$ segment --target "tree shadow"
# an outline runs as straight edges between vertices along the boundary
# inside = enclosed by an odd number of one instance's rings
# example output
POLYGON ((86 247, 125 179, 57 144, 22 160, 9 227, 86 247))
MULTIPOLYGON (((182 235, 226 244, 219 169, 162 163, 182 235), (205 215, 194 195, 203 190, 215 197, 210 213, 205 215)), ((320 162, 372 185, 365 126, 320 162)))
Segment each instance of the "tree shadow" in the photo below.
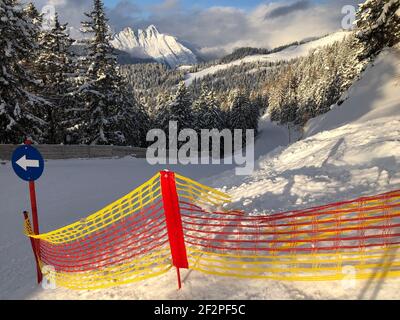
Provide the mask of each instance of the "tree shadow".
POLYGON ((374 269, 374 272, 365 285, 358 296, 358 300, 365 299, 376 300, 379 293, 382 288, 393 263, 396 259, 396 254, 399 248, 391 248, 385 253, 389 254, 389 258, 386 257, 385 254, 382 257, 379 262, 379 265, 383 265, 383 267, 378 267, 374 269), (369 299, 366 297, 371 288, 376 284, 371 295, 369 299), (383 273, 379 272, 383 268, 383 273))

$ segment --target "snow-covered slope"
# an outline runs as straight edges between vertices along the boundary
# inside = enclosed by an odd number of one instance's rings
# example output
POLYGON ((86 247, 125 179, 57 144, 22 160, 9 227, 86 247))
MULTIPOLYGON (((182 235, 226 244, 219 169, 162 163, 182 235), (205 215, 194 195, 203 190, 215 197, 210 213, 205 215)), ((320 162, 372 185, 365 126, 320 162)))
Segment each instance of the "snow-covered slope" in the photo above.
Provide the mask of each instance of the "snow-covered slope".
POLYGON ((232 194, 235 200, 233 206, 242 208, 244 206, 252 213, 262 212, 266 213, 305 207, 343 200, 364 195, 371 195, 400 188, 400 69, 399 48, 393 48, 383 51, 373 64, 362 74, 361 79, 352 86, 348 94, 348 99, 340 106, 336 106, 328 113, 312 120, 307 124, 304 135, 305 139, 299 141, 286 148, 279 148, 261 158, 257 164, 257 169, 250 177, 235 177, 232 171, 213 178, 208 182, 216 186, 225 185, 225 190, 232 194))
MULTIPOLYGON (((308 122, 303 135, 304 139, 285 148, 281 147, 261 157, 257 164, 257 169, 252 176, 244 177, 236 177, 233 172, 227 172, 206 181, 217 188, 223 185, 225 190, 233 195, 234 199, 233 207, 244 208, 255 215, 259 212, 266 213, 311 206, 367 195, 375 194, 400 188, 400 50, 398 46, 383 51, 377 59, 367 69, 348 91, 346 101, 340 106, 333 106, 331 111, 308 122)), ((264 135, 257 142, 257 151, 261 145, 270 143, 271 136, 264 135)))
MULTIPOLYGON (((347 101, 324 116, 313 120, 307 125, 306 138, 285 148, 285 130, 263 119, 261 136, 256 143, 258 153, 263 154, 257 163, 255 173, 246 177, 235 177, 232 167, 208 166, 179 166, 170 168, 209 185, 224 189, 232 195, 234 200, 233 206, 244 210, 250 214, 266 213, 301 208, 373 194, 400 188, 400 69, 399 48, 385 50, 376 61, 362 76, 362 80, 353 85, 347 101)), ((0 227, 0 298, 57 299, 355 299, 398 298, 400 279, 372 281, 357 281, 355 288, 343 287, 341 281, 329 282, 290 282, 226 278, 182 270, 183 290, 176 291, 176 274, 174 270, 163 276, 137 283, 104 290, 88 291, 73 291, 64 289, 46 290, 36 287, 34 265, 29 242, 22 234, 22 218, 20 212, 29 207, 26 184, 15 177, 10 164, 0 165, 0 179, 2 190, 0 197, 2 220, 0 227)), ((160 167, 150 167, 144 160, 126 158, 103 160, 58 160, 46 162, 45 174, 37 183, 40 222, 43 232, 70 223, 102 207, 143 182, 160 167)))
POLYGON ((333 106, 331 111, 312 120, 306 125, 305 136, 310 136, 319 132, 336 128, 342 125, 351 123, 356 124, 361 124, 378 119, 386 119, 389 121, 400 116, 400 49, 397 47, 383 52, 376 60, 373 65, 370 65, 364 73, 361 80, 355 83, 349 90, 347 94, 348 99, 341 106, 333 106))
POLYGON ((301 45, 294 45, 287 48, 281 51, 275 53, 262 55, 252 55, 229 63, 223 64, 219 64, 199 71, 194 73, 187 74, 185 82, 188 87, 195 79, 200 79, 206 76, 228 68, 246 63, 263 62, 275 62, 294 59, 302 56, 306 56, 310 51, 319 47, 325 46, 341 40, 350 33, 347 31, 340 31, 317 40, 311 41, 301 45))
POLYGON ((128 53, 135 58, 145 59, 152 58, 159 62, 168 64, 171 67, 175 67, 181 65, 189 65, 197 63, 197 59, 191 50, 179 43, 175 37, 160 33, 154 25, 150 25, 146 30, 139 29, 137 33, 129 27, 113 36, 111 43, 117 49, 128 53))

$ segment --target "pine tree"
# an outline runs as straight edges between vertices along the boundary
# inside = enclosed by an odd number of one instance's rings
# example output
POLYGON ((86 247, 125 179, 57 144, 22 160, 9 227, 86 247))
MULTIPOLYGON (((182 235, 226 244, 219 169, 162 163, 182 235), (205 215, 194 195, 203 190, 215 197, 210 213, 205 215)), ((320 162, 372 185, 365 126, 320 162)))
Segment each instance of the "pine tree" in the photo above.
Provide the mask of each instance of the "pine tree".
POLYGON ((229 102, 230 106, 228 115, 229 119, 229 126, 232 131, 238 129, 242 130, 243 145, 247 144, 246 143, 246 130, 253 129, 256 136, 258 129, 258 123, 260 114, 257 106, 251 103, 249 97, 249 93, 242 89, 243 90, 234 90, 231 94, 229 98, 229 102))
POLYGON ((44 120, 40 118, 45 101, 32 93, 31 89, 35 87, 38 81, 29 67, 27 61, 31 60, 31 53, 37 49, 36 34, 37 30, 34 24, 24 11, 22 6, 19 1, 13 0, 0 0, 0 116, 0 143, 21 143, 24 139, 29 137, 36 142, 41 142, 43 135, 43 129, 46 124, 44 120))
POLYGON ((79 125, 75 126, 79 131, 79 143, 90 144, 108 144, 123 145, 127 143, 128 139, 120 129, 128 126, 122 122, 121 109, 130 105, 130 101, 125 101, 123 97, 124 92, 121 92, 121 88, 126 88, 121 77, 114 52, 110 42, 110 36, 104 10, 103 4, 101 0, 94 0, 94 6, 92 11, 86 14, 88 21, 82 22, 81 32, 93 35, 87 42, 87 52, 86 57, 82 61, 85 71, 82 78, 82 84, 79 90, 79 97, 83 105, 82 121, 79 125))
POLYGON ((41 33, 40 40, 40 44, 41 48, 40 53, 35 63, 37 67, 40 77, 43 83, 42 95, 50 102, 46 109, 46 119, 48 126, 45 135, 45 141, 51 144, 66 143, 66 127, 68 123, 69 114, 69 110, 74 107, 74 93, 76 89, 75 74, 75 58, 71 52, 71 46, 73 42, 66 30, 67 24, 61 24, 56 14, 52 29, 41 33))
MULTIPOLYGON (((139 147, 146 147, 146 136, 147 132, 150 128, 150 118, 141 104, 137 102, 133 95, 129 93, 127 87, 122 87, 117 96, 119 99, 117 102, 115 121, 113 121, 114 127, 113 129, 117 136, 120 136, 120 141, 124 141, 121 144, 139 147)), ((124 85, 123 81, 120 85, 124 85)))
POLYGON ((362 60, 377 55, 385 46, 392 46, 400 41, 400 16, 396 13, 400 8, 400 0, 368 0, 360 5, 355 24, 357 29, 356 36, 358 40, 363 46, 363 48, 359 54, 359 59, 362 60))
POLYGON ((283 118, 282 115, 282 111, 284 107, 286 98, 287 87, 287 83, 284 78, 282 73, 279 78, 272 81, 274 85, 269 87, 269 98, 268 103, 269 107, 268 111, 271 119, 273 121, 281 122, 283 118))
MULTIPOLYGON (((43 33, 42 26, 43 21, 43 17, 32 2, 29 2, 23 9, 25 19, 29 22, 32 27, 32 31, 31 38, 34 45, 32 49, 29 53, 28 58, 21 61, 21 63, 25 69, 29 69, 37 80, 29 86, 29 91, 36 94, 36 95, 40 95, 44 85, 40 78, 39 71, 40 67, 37 62, 37 61, 42 49, 41 41, 41 37, 43 33)), ((42 115, 44 118, 45 114, 42 115)))
POLYGON ((35 33, 38 38, 41 31, 41 28, 43 20, 43 18, 35 6, 32 2, 29 2, 23 9, 25 16, 29 18, 31 23, 35 26, 35 30, 32 31, 35 33))
POLYGON ((229 100, 230 105, 229 110, 230 115, 229 116, 229 125, 231 130, 240 129, 244 130, 248 129, 252 129, 250 125, 248 124, 252 122, 249 112, 250 106, 250 102, 249 98, 246 93, 242 90, 236 90, 231 93, 229 100))
POLYGON ((193 106, 194 121, 193 126, 196 131, 200 133, 201 129, 216 129, 221 130, 225 128, 225 122, 223 117, 223 113, 221 109, 216 100, 214 92, 208 89, 208 87, 204 84, 202 84, 202 90, 200 96, 194 101, 193 106))
POLYGON ((192 103, 191 98, 187 90, 185 83, 182 81, 179 85, 177 90, 175 94, 171 96, 166 104, 160 109, 157 117, 157 121, 161 129, 168 133, 169 123, 171 121, 178 121, 178 130, 189 128, 193 128, 193 118, 192 103))
POLYGON ((338 60, 337 63, 338 67, 338 71, 340 75, 341 81, 340 88, 340 92, 346 92, 363 68, 363 64, 359 63, 357 57, 353 53, 356 46, 356 39, 352 36, 348 36, 339 44, 337 56, 338 60))

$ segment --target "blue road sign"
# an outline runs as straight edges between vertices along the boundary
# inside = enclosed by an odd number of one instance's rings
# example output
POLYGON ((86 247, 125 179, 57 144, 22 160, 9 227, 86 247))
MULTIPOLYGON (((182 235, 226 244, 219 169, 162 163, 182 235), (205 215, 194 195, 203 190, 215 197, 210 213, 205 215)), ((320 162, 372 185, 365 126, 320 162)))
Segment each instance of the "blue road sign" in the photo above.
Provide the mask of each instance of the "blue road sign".
POLYGON ((34 181, 38 179, 42 175, 44 168, 44 161, 42 156, 39 151, 30 145, 22 145, 15 150, 12 156, 12 166, 17 176, 26 181, 34 181))

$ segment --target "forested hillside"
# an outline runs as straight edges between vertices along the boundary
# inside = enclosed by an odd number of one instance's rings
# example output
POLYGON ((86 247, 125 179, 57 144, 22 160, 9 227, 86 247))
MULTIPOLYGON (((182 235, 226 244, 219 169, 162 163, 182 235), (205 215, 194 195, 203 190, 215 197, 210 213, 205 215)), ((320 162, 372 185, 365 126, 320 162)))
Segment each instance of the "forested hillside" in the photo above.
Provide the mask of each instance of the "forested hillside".
POLYGON ((372 0, 364 2, 357 15, 356 27, 353 32, 339 33, 316 40, 292 44, 270 51, 263 56, 266 51, 249 49, 240 50, 225 58, 228 64, 214 66, 213 72, 207 72, 201 77, 193 77, 194 69, 169 69, 159 64, 140 64, 121 67, 117 62, 117 55, 110 43, 111 39, 102 1, 94 0, 92 12, 87 13, 81 29, 85 36, 80 54, 75 54, 72 48, 74 41, 68 34, 66 24, 61 24, 56 16, 49 31, 41 29, 42 17, 32 3, 25 6, 20 1, 0 0, 1 15, 0 52, 3 58, 0 62, 0 143, 20 143, 27 137, 38 143, 63 144, 104 144, 146 146, 145 136, 149 128, 165 127, 169 120, 176 120, 181 128, 186 127, 200 129, 222 128, 237 129, 257 129, 259 116, 267 113, 280 124, 302 126, 310 119, 328 111, 332 105, 338 102, 366 65, 384 48, 396 44, 399 40, 399 18, 397 14, 400 4, 398 0, 384 1, 372 0), (245 56, 246 63, 242 63, 243 59, 233 60, 245 56), (210 119, 209 124, 203 119, 210 119))

